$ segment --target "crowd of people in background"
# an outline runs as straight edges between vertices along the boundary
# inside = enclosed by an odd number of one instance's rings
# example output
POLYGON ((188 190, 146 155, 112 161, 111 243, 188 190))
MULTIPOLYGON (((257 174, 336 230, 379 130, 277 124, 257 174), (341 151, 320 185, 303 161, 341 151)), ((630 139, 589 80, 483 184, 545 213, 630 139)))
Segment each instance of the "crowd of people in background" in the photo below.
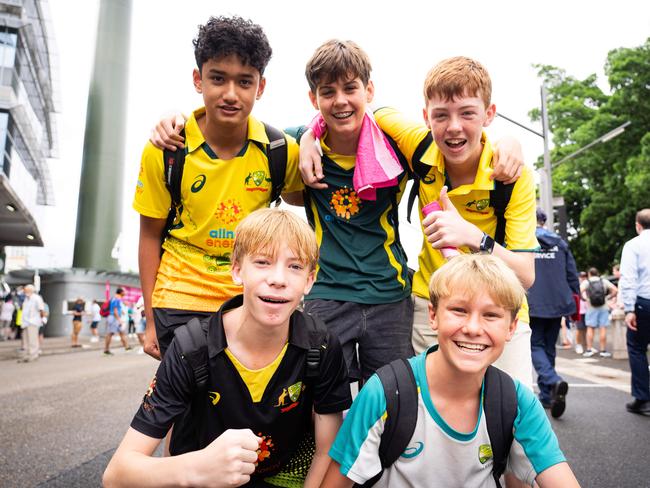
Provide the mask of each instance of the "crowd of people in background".
MULTIPOLYGON (((124 295, 123 290, 118 288, 118 293, 109 300, 111 315, 102 318, 101 311, 102 300, 86 301, 83 297, 79 297, 68 305, 68 309, 62 313, 71 317, 71 348, 87 347, 81 337, 89 335, 88 343, 99 343, 103 337, 105 342, 104 355, 111 356, 110 343, 114 334, 118 334, 126 351, 133 349, 128 343, 128 338, 137 338, 140 345, 136 352, 143 354, 145 321, 143 300, 141 296, 136 302, 126 302, 122 299, 124 295), (84 333, 84 325, 88 330, 84 333)), ((22 341, 17 349, 20 362, 33 362, 41 355, 43 342, 50 312, 50 307, 37 292, 31 283, 10 290, 0 298, 0 341, 22 341)))

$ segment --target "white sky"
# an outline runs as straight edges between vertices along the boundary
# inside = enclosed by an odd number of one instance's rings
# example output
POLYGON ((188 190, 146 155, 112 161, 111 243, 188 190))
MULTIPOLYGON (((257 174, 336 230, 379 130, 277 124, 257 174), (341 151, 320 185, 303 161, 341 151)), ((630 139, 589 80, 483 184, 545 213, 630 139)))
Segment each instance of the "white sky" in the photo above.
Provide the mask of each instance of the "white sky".
MULTIPOLYGON (((267 89, 253 111, 257 117, 281 128, 308 122, 314 114, 308 98, 303 66, 317 45, 333 37, 355 40, 370 55, 376 89, 375 106, 393 105, 419 121, 422 107, 421 85, 427 70, 443 58, 459 54, 474 57, 486 66, 493 80, 493 98, 498 111, 541 132, 541 127, 528 121, 527 111, 539 105, 539 82, 531 63, 554 64, 580 79, 597 72, 602 87, 607 88, 602 69, 609 49, 640 46, 650 34, 650 2, 623 0, 617 2, 550 0, 543 2, 501 1, 425 2, 413 0, 386 2, 364 0, 309 3, 261 0, 211 1, 134 0, 132 24, 124 182, 122 269, 137 269, 138 216, 130 207, 142 149, 156 120, 173 110, 189 112, 203 103, 193 89, 191 75, 194 64, 192 42, 198 27, 212 15, 238 14, 259 23, 265 30, 275 53, 266 71, 267 89)), ((60 61, 61 111, 59 119, 60 159, 50 162, 56 194, 57 207, 39 209, 41 230, 47 247, 31 254, 30 266, 71 266, 87 97, 93 59, 99 0, 49 0, 60 61)), ((493 139, 505 133, 521 138, 527 162, 531 163, 543 152, 542 139, 498 118, 488 130, 493 139)), ((411 264, 415 264, 420 243, 416 230, 407 226, 401 233, 411 264)))

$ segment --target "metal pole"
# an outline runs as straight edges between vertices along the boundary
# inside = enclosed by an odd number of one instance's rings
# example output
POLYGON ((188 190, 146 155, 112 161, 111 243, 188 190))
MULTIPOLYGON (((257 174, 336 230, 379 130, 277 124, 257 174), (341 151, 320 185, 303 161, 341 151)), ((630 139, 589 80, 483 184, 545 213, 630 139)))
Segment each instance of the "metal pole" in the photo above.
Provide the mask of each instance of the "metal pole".
POLYGON ((79 198, 73 267, 107 270, 118 270, 118 262, 111 257, 111 251, 121 229, 121 218, 127 95, 132 0, 101 0, 100 7, 93 74, 89 94, 79 198))
POLYGON ((545 86, 541 85, 541 103, 542 121, 543 139, 544 143, 543 166, 541 173, 540 190, 540 202, 543 209, 547 216, 547 225, 550 230, 554 231, 553 199, 552 194, 552 173, 549 148, 549 129, 547 107, 547 95, 545 86))

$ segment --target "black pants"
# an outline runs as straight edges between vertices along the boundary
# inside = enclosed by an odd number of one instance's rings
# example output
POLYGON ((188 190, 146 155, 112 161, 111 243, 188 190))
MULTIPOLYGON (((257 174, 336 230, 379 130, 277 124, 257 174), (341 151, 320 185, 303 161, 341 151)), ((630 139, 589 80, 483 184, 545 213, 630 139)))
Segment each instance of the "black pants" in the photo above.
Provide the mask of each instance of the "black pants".
POLYGON ((637 332, 627 328, 627 344, 629 361, 631 372, 631 392, 633 397, 639 400, 646 401, 650 401, 650 374, 648 368, 647 349, 650 342, 650 300, 645 298, 637 297, 635 308, 637 327, 637 332))
POLYGON ((212 312, 198 312, 194 311, 165 308, 153 308, 156 333, 160 351, 162 357, 166 351, 174 337, 174 330, 178 327, 186 324, 190 319, 195 317, 199 319, 212 315, 212 312))

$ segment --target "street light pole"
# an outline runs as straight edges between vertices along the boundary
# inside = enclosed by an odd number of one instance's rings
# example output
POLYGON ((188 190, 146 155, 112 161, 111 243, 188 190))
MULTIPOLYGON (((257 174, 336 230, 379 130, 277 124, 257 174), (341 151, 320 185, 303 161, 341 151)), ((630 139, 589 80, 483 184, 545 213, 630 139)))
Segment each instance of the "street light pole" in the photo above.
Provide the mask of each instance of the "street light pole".
POLYGON ((547 94, 545 86, 541 85, 541 108, 543 140, 544 145, 543 162, 543 167, 540 173, 540 203, 542 208, 546 214, 548 228, 554 230, 553 200, 552 191, 552 171, 549 148, 549 130, 547 106, 547 94))

